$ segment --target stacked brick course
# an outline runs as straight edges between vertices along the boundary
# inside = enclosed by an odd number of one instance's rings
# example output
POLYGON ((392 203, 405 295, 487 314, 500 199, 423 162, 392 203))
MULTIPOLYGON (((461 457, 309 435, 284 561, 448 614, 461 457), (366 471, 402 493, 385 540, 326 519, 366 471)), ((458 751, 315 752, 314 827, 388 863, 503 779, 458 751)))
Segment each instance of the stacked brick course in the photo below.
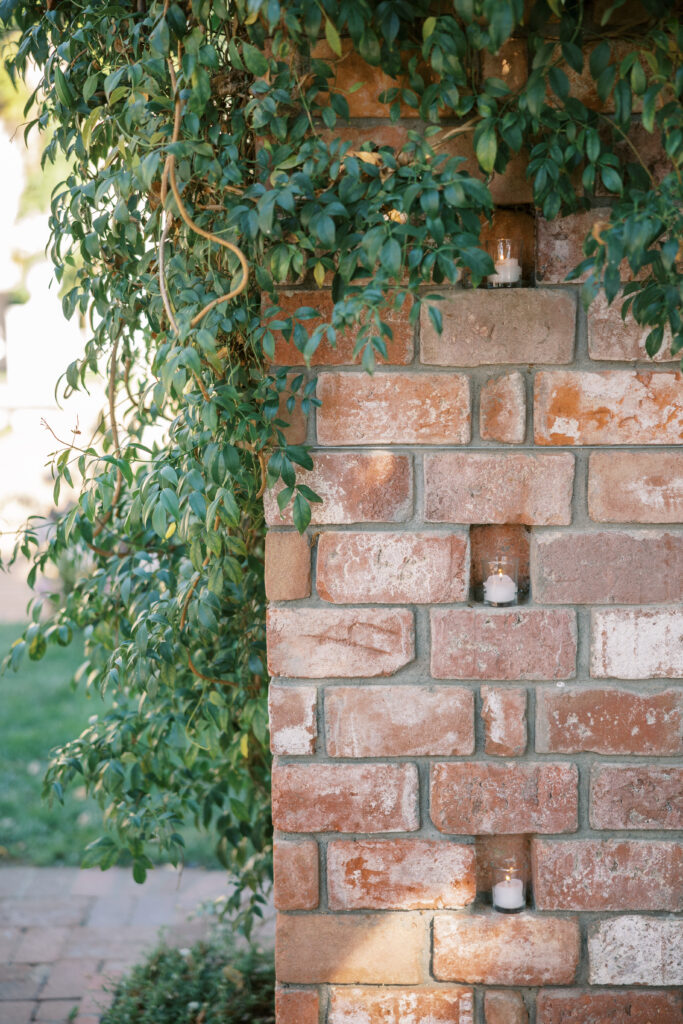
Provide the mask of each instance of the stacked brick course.
MULTIPOLYGON (((586 316, 564 274, 580 259, 580 242, 596 212, 537 226, 537 287, 510 292, 446 290, 441 337, 425 314, 415 331, 399 316, 387 364, 370 377, 351 363, 352 337, 314 356, 322 406, 307 427, 316 462, 306 481, 323 496, 306 539, 299 539, 272 494, 266 495, 268 619, 277 905, 279 909, 277 1024, 683 1024, 683 765, 683 530, 683 379, 675 367, 644 361, 641 332, 599 303, 586 316), (491 609, 473 601, 474 557, 505 528, 530 550, 528 601, 517 608, 491 609), (507 844, 530 863, 531 899, 519 916, 496 915, 489 906, 490 852, 507 844)), ((338 75, 367 85, 350 96, 353 117, 377 119, 386 109, 371 99, 387 84, 361 74, 352 57, 338 64, 338 75)), ((324 309, 330 296, 292 289, 287 302, 324 309)), ((519 180, 496 181, 497 202, 519 202, 519 180)), ((380 138, 380 121, 354 121, 357 139, 380 138)), ((302 362, 284 343, 276 358, 286 365, 302 362)))

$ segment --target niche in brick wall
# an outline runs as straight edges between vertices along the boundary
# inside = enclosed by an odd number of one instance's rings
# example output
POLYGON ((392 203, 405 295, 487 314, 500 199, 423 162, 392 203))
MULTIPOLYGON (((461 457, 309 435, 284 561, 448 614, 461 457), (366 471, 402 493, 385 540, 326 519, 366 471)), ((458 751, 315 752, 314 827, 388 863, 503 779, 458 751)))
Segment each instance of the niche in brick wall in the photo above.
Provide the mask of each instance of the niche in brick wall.
POLYGON ((535 218, 532 212, 528 212, 533 208, 513 209, 497 208, 494 213, 491 222, 483 224, 481 236, 482 245, 485 247, 490 240, 505 237, 518 239, 522 244, 522 263, 523 279, 525 284, 533 284, 535 279, 536 248, 535 233, 535 218))
POLYGON ((528 598, 529 590, 530 528, 519 524, 496 524, 494 525, 470 525, 471 577, 472 595, 476 600, 480 600, 483 583, 482 560, 500 555, 516 559, 518 564, 519 601, 523 602, 528 598))
POLYGON ((527 887, 527 905, 532 904, 529 889, 531 882, 530 835, 510 835, 488 835, 475 837, 476 863, 476 889, 486 902, 490 902, 493 879, 493 867, 504 861, 514 861, 527 887))

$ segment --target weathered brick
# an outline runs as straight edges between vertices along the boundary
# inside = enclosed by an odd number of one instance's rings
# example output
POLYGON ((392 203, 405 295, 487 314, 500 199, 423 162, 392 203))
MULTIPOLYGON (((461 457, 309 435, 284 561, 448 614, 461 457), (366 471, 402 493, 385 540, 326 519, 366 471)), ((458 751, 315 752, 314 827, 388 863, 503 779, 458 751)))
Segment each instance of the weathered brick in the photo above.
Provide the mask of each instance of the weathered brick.
POLYGON ((390 675, 414 659, 414 628, 413 613, 405 609, 392 610, 380 608, 344 609, 303 608, 270 608, 267 615, 268 667, 272 675, 310 678, 390 675))
POLYGON ((279 910, 311 910, 317 908, 319 901, 319 878, 318 845, 314 840, 292 841, 275 840, 273 854, 274 892, 274 905, 279 910))
POLYGON ((422 305, 420 317, 420 357, 423 364, 466 367, 483 365, 528 363, 569 364, 573 358, 576 317, 576 299, 573 294, 543 289, 528 289, 498 290, 477 289, 455 291, 436 304, 443 317, 443 332, 439 334, 432 323, 426 303, 422 305))
POLYGON ((285 601, 308 597, 311 592, 311 556, 309 538, 293 531, 281 532, 269 531, 266 536, 265 549, 265 588, 268 601, 285 601))
POLYGON ((612 451, 591 453, 589 461, 588 498, 589 514, 593 520, 602 522, 679 523, 683 520, 683 451, 651 452, 630 452, 612 451))
POLYGON ((392 840, 337 841, 328 844, 327 873, 329 906, 333 910, 387 909, 410 910, 463 907, 472 902, 476 895, 475 858, 474 847, 442 841, 408 839, 392 840))
POLYGON ((306 755, 314 753, 317 735, 317 688, 310 686, 283 686, 272 683, 269 690, 270 744, 272 753, 280 755, 306 755))
POLYGON ((427 920, 420 915, 408 913, 382 913, 347 916, 311 914, 279 915, 276 927, 276 973, 281 982, 300 984, 330 983, 335 984, 416 984, 424 980, 422 964, 428 939, 427 920))
POLYGON ((575 675, 576 649, 576 631, 575 612, 563 609, 548 610, 517 607, 513 609, 433 609, 430 614, 432 639, 431 670, 433 678, 499 680, 535 680, 568 678, 575 675))
POLYGON ((419 826, 417 769, 412 764, 290 764, 277 766, 273 769, 272 798, 274 827, 284 832, 350 832, 375 833, 416 830, 419 826))
MULTIPOLYGON (((277 319, 293 316, 297 309, 304 307, 315 309, 321 313, 319 317, 299 321, 309 336, 321 323, 330 323, 334 304, 330 290, 313 289, 283 290, 278 293, 278 301, 282 311, 277 319)), ((390 307, 383 311, 383 319, 392 329, 393 337, 387 340, 387 360, 377 357, 380 363, 403 365, 411 361, 413 353, 413 339, 414 329, 409 320, 410 304, 407 300, 398 311, 390 307)), ((359 327, 336 331, 336 342, 334 347, 325 337, 312 356, 311 365, 343 365, 358 362, 353 353, 359 331, 359 327)), ((274 364, 288 366, 306 366, 304 356, 291 339, 287 340, 281 331, 274 331, 275 343, 274 364)))
POLYGON ((407 444, 464 444, 470 441, 471 425, 469 381, 464 375, 403 372, 399 374, 377 372, 372 376, 362 373, 320 373, 316 392, 322 403, 317 416, 317 441, 323 445, 400 443, 407 444))
POLYGON ((517 452, 495 453, 447 452, 425 455, 425 517, 428 522, 486 523, 540 525, 568 525, 571 521, 571 504, 574 476, 574 457, 569 453, 525 453, 517 452))
POLYGON ((522 443, 525 437, 526 423, 526 400, 524 379, 519 371, 510 374, 488 380, 482 388, 480 399, 480 435, 483 440, 492 440, 504 443, 522 443))
POLYGON ((587 533, 564 531, 537 535, 532 542, 532 589, 536 602, 547 604, 580 604, 584 603, 633 604, 678 602, 683 598, 683 534, 655 530, 625 531, 603 531, 587 533))
POLYGON ((319 996, 317 991, 303 991, 291 990, 278 986, 275 997, 275 1004, 276 1024, 319 1024, 319 996))
POLYGON ((546 990, 538 993, 537 1004, 537 1024, 683 1024, 683 1006, 680 993, 667 992, 572 990, 546 990))
POLYGON ((683 846, 675 842, 581 840, 551 841, 534 840, 532 844, 533 887, 536 907, 541 910, 608 911, 631 910, 662 910, 673 911, 683 909, 683 846))
POLYGON ((653 766, 600 765, 592 767, 590 783, 590 820, 592 828, 607 830, 670 830, 683 829, 683 766, 653 766))
POLYGON ((462 533, 367 532, 359 533, 329 531, 322 534, 318 543, 317 566, 317 592, 322 599, 337 603, 448 603, 466 600, 469 592, 469 548, 467 535, 462 533))
POLYGON ((577 809, 578 772, 574 764, 522 763, 450 762, 431 766, 430 787, 431 818, 438 830, 445 833, 468 835, 503 833, 554 833, 576 831, 578 826, 577 809))
MULTIPOLYGON (((585 237, 590 233, 596 223, 609 221, 610 207, 602 207, 585 212, 571 214, 548 221, 541 217, 537 217, 536 256, 537 260, 536 279, 545 283, 554 284, 566 283, 566 275, 584 259, 582 248, 585 237)), ((588 273, 584 273, 577 281, 585 280, 588 273)))
POLYGON ((486 1024, 528 1024, 528 1012, 521 993, 513 991, 498 990, 500 991, 486 991, 484 1000, 485 1018, 486 1024))
POLYGON ((671 920, 653 917, 635 916, 623 916, 598 922, 590 929, 588 939, 589 971, 589 983, 597 985, 603 984, 618 985, 640 984, 652 986, 683 985, 683 919, 671 920))
POLYGON ((332 757, 432 756, 468 755, 474 751, 474 699, 471 691, 461 687, 395 686, 366 686, 338 687, 326 690, 325 709, 327 752, 332 757))
MULTIPOLYGON (((407 87, 407 80, 392 78, 378 67, 369 64, 361 58, 351 39, 342 39, 342 58, 333 52, 325 40, 321 39, 314 44, 310 53, 314 59, 327 62, 333 69, 332 87, 334 91, 344 94, 348 100, 350 117, 355 118, 389 118, 389 105, 380 101, 379 96, 387 90, 403 86, 407 87)), ((419 115, 416 109, 401 103, 401 118, 415 118, 419 115)))
POLYGON ((494 687, 481 687, 482 707, 481 713, 485 729, 485 750, 486 754, 509 757, 522 755, 525 751, 527 743, 527 726, 526 713, 527 695, 525 689, 494 687))
POLYGON ((537 917, 526 913, 510 916, 491 913, 465 916, 444 914, 435 918, 433 970, 437 980, 498 985, 526 985, 571 984, 574 980, 579 958, 579 930, 577 920, 537 917))
MULTIPOLYGON (((624 320, 621 315, 621 295, 609 306, 604 292, 600 291, 589 307, 587 318, 588 322, 588 344, 590 358, 597 360, 641 360, 650 362, 645 348, 645 340, 652 327, 640 326, 629 312, 624 320)), ((679 357, 671 355, 670 349, 671 335, 667 329, 665 340, 654 359, 658 362, 675 360, 679 357)))
MULTIPOLYGON (((312 504, 312 525, 361 523, 366 522, 403 522, 411 516, 413 505, 412 461, 410 456, 380 451, 359 453, 314 453, 314 470, 299 474, 299 482, 309 485, 322 499, 322 503, 312 504)), ((279 511, 276 498, 279 489, 267 491, 263 498, 267 525, 292 525, 291 505, 283 514, 279 511)))
POLYGON ((612 370, 600 372, 565 371, 538 372, 535 382, 534 411, 534 441, 540 445, 677 444, 683 440, 683 377, 679 372, 659 371, 612 370))
POLYGON ((473 994, 471 989, 441 985, 438 989, 394 987, 388 989, 376 988, 333 987, 330 992, 328 1024, 413 1024, 473 1024, 473 994))
MULTIPOLYGON (((642 678, 678 678, 683 676, 683 612, 680 608, 656 609, 636 609, 593 610, 591 617, 591 675, 595 678, 637 679, 642 678)), ((657 572, 659 567, 653 566, 651 572, 657 572)))
POLYGON ((683 753, 683 692, 675 690, 652 693, 639 693, 611 688, 592 689, 584 687, 568 690, 538 688, 536 696, 536 751, 542 753, 576 753, 588 751, 609 755, 650 755, 663 756, 683 753))

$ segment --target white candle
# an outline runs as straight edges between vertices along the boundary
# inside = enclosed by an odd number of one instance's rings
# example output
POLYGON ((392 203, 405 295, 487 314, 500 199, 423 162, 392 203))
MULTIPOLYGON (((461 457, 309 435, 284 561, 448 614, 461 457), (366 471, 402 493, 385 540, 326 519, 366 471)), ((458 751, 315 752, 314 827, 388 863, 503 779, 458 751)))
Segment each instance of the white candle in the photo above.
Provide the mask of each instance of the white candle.
POLYGON ((499 570, 498 573, 491 574, 484 583, 484 600, 494 604, 502 604, 511 602, 515 600, 517 591, 516 585, 513 579, 508 575, 499 570))
POLYGON ((521 879, 515 878, 510 878, 502 881, 494 885, 493 890, 493 901, 494 907, 507 910, 514 910, 522 908, 525 904, 523 883, 521 879))
POLYGON ((493 285, 498 285, 513 284, 520 280, 521 276, 521 268, 517 258, 511 257, 504 259, 495 261, 494 265, 496 272, 488 277, 488 282, 493 285))

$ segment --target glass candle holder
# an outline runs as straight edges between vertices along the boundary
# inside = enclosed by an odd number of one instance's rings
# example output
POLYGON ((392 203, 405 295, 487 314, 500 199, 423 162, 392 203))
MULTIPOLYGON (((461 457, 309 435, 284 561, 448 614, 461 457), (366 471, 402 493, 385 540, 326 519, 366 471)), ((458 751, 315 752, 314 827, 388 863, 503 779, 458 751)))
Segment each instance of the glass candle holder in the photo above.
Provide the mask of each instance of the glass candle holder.
POLYGON ((518 562, 515 558, 498 556, 491 559, 484 559, 482 563, 483 595, 484 604, 496 607, 514 605, 518 603, 518 562))
POLYGON ((526 905, 526 885, 519 868, 513 860, 506 860, 493 867, 492 905, 495 911, 509 914, 522 912, 526 905))
POLYGON ((503 287, 508 288, 522 286, 522 241, 512 238, 497 238, 491 240, 487 246, 488 252, 494 264, 495 273, 487 277, 487 283, 489 287, 503 287))

